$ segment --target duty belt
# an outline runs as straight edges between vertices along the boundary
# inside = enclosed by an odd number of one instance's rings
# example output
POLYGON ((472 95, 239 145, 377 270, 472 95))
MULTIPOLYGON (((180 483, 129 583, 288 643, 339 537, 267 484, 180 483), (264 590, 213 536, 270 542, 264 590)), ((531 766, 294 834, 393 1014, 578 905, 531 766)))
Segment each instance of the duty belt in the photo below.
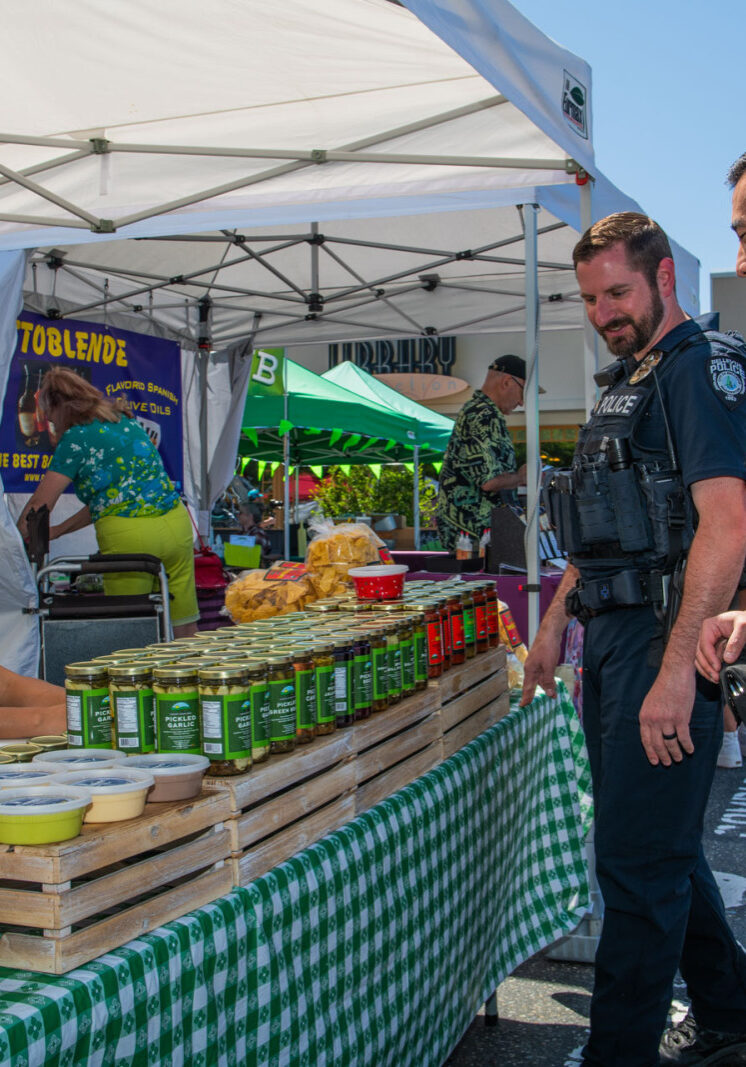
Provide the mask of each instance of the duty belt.
POLYGON ((635 570, 625 570, 610 577, 585 582, 579 581, 566 598, 566 608, 569 614, 574 615, 584 624, 592 617, 618 607, 627 607, 649 605, 662 605, 665 601, 664 575, 660 572, 642 572, 635 570))

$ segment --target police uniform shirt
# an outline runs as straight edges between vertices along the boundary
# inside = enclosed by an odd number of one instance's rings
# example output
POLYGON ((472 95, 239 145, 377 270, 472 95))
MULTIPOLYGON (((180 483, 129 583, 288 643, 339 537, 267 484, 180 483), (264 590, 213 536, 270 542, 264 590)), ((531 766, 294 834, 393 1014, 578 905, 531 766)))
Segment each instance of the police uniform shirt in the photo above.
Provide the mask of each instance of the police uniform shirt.
POLYGON ((490 527, 492 506, 500 501, 499 494, 485 494, 480 486, 500 474, 516 471, 515 453, 505 419, 501 411, 485 393, 477 389, 458 415, 444 459, 439 482, 440 487, 437 511, 438 526, 445 545, 444 530, 453 534, 452 541, 462 530, 478 538, 486 528, 490 527))
MULTIPOLYGON (((668 452, 667 426, 683 484, 688 491, 697 481, 730 476, 746 481, 746 347, 737 335, 729 345, 706 336, 697 320, 686 320, 664 336, 641 362, 633 364, 626 379, 602 395, 581 435, 591 451, 606 437, 624 436, 624 422, 637 423, 631 436, 636 463, 644 463, 647 453, 652 459, 668 452)), ((611 557, 603 550, 599 554, 569 553, 584 581, 609 575, 631 566, 650 569, 643 556, 627 552, 611 557)))
MULTIPOLYGON (((733 348, 709 340, 696 320, 688 320, 673 329, 655 345, 655 350, 667 354, 687 340, 696 342, 674 357, 675 363, 666 374, 664 362, 659 375, 660 389, 680 470, 687 489, 698 481, 720 477, 733 477, 746 480, 746 348, 740 338, 734 338, 733 348)), ((659 405, 653 401, 638 427, 636 439, 643 447, 653 430, 652 421, 661 417, 659 405)))

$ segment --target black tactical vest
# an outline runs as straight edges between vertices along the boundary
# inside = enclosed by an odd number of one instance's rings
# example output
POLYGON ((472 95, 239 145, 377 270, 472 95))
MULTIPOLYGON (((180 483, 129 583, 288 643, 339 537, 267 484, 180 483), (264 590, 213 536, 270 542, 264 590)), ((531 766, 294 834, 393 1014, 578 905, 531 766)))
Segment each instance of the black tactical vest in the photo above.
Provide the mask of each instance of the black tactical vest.
POLYGON ((557 528, 558 541, 583 576, 592 576, 632 568, 644 573, 670 573, 691 544, 694 533, 694 510, 690 494, 683 484, 659 392, 659 382, 674 371, 678 356, 692 343, 688 339, 668 354, 655 350, 601 396, 587 424, 581 429, 571 470, 555 472, 545 490, 544 499, 551 523, 557 528))

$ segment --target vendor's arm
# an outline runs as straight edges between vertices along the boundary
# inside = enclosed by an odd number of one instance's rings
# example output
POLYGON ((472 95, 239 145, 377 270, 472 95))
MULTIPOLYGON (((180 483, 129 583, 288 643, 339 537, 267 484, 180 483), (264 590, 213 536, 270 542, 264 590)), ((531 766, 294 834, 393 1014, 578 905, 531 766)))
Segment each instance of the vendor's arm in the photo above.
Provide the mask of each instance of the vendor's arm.
POLYGON ((20 738, 48 734, 64 734, 66 730, 65 692, 63 688, 38 679, 21 676, 0 666, 0 738, 20 738))
POLYGON ((547 694, 552 697, 556 695, 556 685, 554 677, 554 671, 559 661, 562 635, 570 618, 565 607, 565 600, 576 584, 579 574, 575 567, 568 565, 558 587, 551 604, 544 616, 536 636, 530 646, 529 653, 524 665, 524 682, 520 706, 526 706, 533 698, 537 685, 541 685, 547 694))
POLYGON ((18 520, 17 525, 22 537, 26 538, 28 533, 27 524, 27 515, 32 508, 36 509, 46 504, 50 512, 63 492, 71 483, 71 478, 53 471, 46 471, 24 508, 18 520))
POLYGON ((511 472, 509 471, 498 475, 483 483, 481 487, 482 491, 488 493, 514 489, 520 486, 526 485, 526 466, 524 463, 517 471, 511 472))
POLYGON ((689 726, 695 691, 695 673, 693 667, 700 629, 705 619, 727 608, 732 599, 742 570, 746 545, 746 482, 736 477, 719 477, 696 482, 691 486, 692 497, 700 519, 688 557, 681 606, 668 641, 659 673, 642 706, 639 717, 642 742, 651 764, 669 766, 672 760, 680 762, 684 753, 694 752, 689 726), (662 735, 675 732, 679 743, 667 747, 662 735))
POLYGON ((50 527, 50 541, 69 533, 74 532, 87 526, 92 523, 92 518, 88 507, 84 506, 79 510, 62 522, 56 525, 50 527))

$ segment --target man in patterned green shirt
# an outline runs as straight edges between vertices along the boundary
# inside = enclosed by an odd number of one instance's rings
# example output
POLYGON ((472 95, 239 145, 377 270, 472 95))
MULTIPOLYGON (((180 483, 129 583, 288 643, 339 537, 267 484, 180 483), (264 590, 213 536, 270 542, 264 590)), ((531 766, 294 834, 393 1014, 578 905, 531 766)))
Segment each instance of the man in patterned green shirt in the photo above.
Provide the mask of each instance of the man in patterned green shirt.
POLYGON ((444 549, 453 552, 461 531, 478 541, 485 529, 491 527, 491 511, 493 506, 505 503, 505 496, 526 483, 525 464, 517 469, 514 449, 504 417, 522 404, 526 373, 525 360, 509 354, 496 358, 490 365, 482 389, 477 389, 458 415, 448 446, 441 471, 436 518, 440 541, 444 549))

